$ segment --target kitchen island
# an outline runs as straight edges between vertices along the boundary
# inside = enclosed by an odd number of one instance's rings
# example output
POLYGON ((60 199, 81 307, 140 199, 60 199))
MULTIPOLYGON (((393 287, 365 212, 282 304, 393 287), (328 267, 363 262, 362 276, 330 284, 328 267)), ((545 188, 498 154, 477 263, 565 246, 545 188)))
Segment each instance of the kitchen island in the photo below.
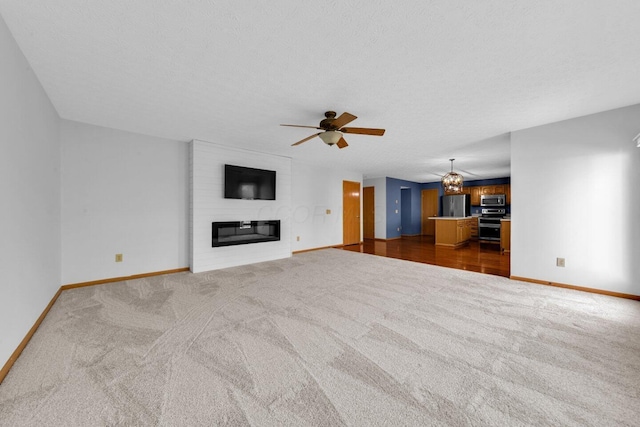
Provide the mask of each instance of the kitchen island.
POLYGON ((428 218, 435 221, 435 245, 458 248, 467 244, 471 238, 473 224, 477 222, 477 218, 472 216, 467 217, 430 217, 428 218))

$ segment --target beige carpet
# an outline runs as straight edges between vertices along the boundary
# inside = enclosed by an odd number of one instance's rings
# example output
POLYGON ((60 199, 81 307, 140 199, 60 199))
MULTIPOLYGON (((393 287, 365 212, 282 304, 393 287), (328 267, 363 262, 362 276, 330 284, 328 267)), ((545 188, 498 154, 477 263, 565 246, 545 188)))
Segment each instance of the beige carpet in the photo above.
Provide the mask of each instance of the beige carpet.
POLYGON ((0 388, 0 426, 176 425, 287 426, 497 425, 592 426, 640 425, 640 302, 512 281, 504 278, 332 249, 297 255, 289 259, 199 274, 183 273, 64 291, 0 388))

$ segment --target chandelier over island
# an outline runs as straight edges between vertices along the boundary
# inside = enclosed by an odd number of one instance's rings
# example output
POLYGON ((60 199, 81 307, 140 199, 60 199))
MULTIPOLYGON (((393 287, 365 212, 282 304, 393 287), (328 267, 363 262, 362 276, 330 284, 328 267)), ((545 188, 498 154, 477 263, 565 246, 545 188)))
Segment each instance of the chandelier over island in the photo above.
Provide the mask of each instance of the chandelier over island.
POLYGON ((451 163, 451 171, 442 177, 441 181, 445 194, 462 194, 463 190, 463 176, 453 171, 453 161, 456 159, 449 159, 451 163))

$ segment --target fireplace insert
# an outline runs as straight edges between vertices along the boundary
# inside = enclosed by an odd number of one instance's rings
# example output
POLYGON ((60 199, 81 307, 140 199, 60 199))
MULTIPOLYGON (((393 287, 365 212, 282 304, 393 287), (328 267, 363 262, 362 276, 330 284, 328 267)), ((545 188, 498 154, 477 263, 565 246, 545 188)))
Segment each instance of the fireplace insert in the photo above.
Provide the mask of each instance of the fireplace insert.
POLYGON ((212 247, 227 246, 245 244, 274 241, 280 241, 280 220, 265 220, 261 221, 242 221, 212 222, 212 247))

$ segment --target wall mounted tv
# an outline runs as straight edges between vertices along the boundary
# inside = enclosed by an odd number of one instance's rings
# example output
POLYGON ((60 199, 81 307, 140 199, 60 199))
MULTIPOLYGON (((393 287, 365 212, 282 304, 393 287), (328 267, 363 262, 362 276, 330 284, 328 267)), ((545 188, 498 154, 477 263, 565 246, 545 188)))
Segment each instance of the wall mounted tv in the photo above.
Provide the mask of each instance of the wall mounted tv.
POLYGON ((276 171, 258 169, 225 164, 225 172, 224 197, 228 199, 270 200, 275 200, 276 182, 276 171))

